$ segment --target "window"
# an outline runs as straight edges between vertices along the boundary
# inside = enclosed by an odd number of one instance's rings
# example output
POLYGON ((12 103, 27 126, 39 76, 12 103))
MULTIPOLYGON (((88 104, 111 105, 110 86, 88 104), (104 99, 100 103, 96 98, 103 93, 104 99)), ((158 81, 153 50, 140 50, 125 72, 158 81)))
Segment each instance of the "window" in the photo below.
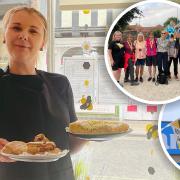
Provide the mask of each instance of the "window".
POLYGON ((91 26, 91 10, 88 14, 84 14, 83 11, 79 11, 79 26, 81 27, 86 25, 87 24, 89 26, 91 26))
POLYGON ((61 11, 61 17, 62 15, 61 21, 62 19, 61 23, 62 21, 62 27, 72 27, 72 11, 61 11))
POLYGON ((107 18, 107 11, 105 10, 98 10, 98 26, 106 26, 107 22, 106 20, 107 18))

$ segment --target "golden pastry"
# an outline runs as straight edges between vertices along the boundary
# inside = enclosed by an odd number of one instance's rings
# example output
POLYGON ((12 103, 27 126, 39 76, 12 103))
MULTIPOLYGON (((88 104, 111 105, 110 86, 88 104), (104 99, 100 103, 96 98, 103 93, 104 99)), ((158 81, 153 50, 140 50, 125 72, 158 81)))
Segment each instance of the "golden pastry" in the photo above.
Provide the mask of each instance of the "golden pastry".
POLYGON ((21 141, 13 141, 8 143, 4 146, 2 150, 4 153, 17 155, 25 153, 28 153, 33 155, 38 154, 43 154, 48 153, 57 154, 61 152, 62 151, 58 148, 57 148, 55 143, 51 141, 47 138, 46 138, 44 134, 37 134, 39 135, 35 136, 34 140, 35 141, 26 143, 21 141))
POLYGON ((55 143, 51 142, 45 142, 47 143, 41 142, 28 142, 27 145, 27 152, 31 154, 39 154, 51 151, 55 149, 56 147, 55 143))
POLYGON ((49 142, 50 140, 43 134, 39 134, 35 136, 34 141, 35 142, 39 142, 40 141, 45 142, 49 142))
POLYGON ((119 121, 101 120, 78 120, 78 121, 71 123, 70 122, 69 128, 69 132, 75 134, 111 134, 125 132, 129 129, 129 125, 125 123, 123 123, 119 121))
POLYGON ((62 151, 58 148, 56 148, 50 151, 49 152, 53 154, 58 154, 62 151))
POLYGON ((25 142, 19 141, 13 141, 8 143, 3 147, 2 152, 9 154, 12 154, 17 155, 21 154, 25 152, 27 152, 27 144, 25 142))

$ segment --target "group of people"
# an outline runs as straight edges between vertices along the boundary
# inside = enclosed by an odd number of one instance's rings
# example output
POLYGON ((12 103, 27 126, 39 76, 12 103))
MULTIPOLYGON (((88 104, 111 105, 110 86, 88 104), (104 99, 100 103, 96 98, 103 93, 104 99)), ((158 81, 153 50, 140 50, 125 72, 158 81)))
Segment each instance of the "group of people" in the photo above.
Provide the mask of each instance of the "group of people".
POLYGON ((143 76, 145 63, 148 68, 149 76, 147 80, 149 81, 156 82, 156 67, 158 67, 158 74, 164 73, 167 78, 171 79, 171 75, 170 68, 173 61, 174 68, 174 76, 177 81, 178 79, 178 59, 180 55, 179 44, 179 39, 173 34, 169 34, 166 30, 162 30, 160 38, 155 38, 153 32, 150 32, 146 40, 143 33, 138 33, 137 38, 133 43, 133 38, 131 34, 128 34, 126 39, 124 42, 122 38, 122 34, 120 31, 116 31, 113 33, 112 40, 109 44, 108 49, 108 53, 114 77, 119 84, 123 86, 120 82, 121 74, 122 69, 124 68, 125 74, 124 79, 124 83, 130 82, 132 86, 139 85, 139 81, 142 83, 144 80, 143 76), (134 68, 134 64, 135 66, 137 68, 134 68), (134 76, 135 73, 135 78, 134 76))

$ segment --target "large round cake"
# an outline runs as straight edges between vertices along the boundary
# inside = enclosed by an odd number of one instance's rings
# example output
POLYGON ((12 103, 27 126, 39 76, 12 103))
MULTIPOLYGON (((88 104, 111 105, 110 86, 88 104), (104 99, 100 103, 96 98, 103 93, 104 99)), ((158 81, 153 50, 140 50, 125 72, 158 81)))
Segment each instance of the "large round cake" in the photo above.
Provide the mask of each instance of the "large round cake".
POLYGON ((128 131, 129 127, 129 125, 125 123, 123 123, 119 121, 113 120, 115 121, 105 120, 78 120, 78 121, 71 123, 70 122, 69 128, 69 132, 73 134, 111 134, 120 133, 128 131))

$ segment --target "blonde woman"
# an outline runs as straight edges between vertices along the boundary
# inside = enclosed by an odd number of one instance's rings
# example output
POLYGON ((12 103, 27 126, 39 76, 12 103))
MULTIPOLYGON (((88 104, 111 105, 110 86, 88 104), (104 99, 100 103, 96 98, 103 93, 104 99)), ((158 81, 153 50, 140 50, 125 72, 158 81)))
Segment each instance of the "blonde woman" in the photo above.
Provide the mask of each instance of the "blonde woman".
POLYGON ((135 64, 136 68, 135 72, 136 70, 136 76, 135 81, 138 81, 138 77, 140 81, 141 82, 143 82, 143 78, 144 68, 146 57, 146 41, 145 41, 143 33, 139 33, 137 37, 137 39, 134 43, 135 47, 135 56, 136 62, 135 64), (140 76, 140 79, 139 77, 140 76))
POLYGON ((149 36, 146 40, 147 56, 146 62, 146 66, 148 66, 149 76, 148 81, 149 81, 153 80, 151 81, 155 82, 156 69, 157 63, 157 39, 154 38, 153 32, 151 32, 150 31, 149 36))
POLYGON ((109 44, 108 49, 108 53, 112 69, 114 77, 119 84, 120 82, 121 73, 123 66, 124 68, 124 46, 122 40, 122 33, 120 31, 116 31, 113 33, 112 40, 109 44))
MULTIPOLYGON (((9 65, 3 74, 1 72, 0 79, 0 115, 1 119, 0 132, 0 150, 9 141, 17 140, 27 142, 31 141, 35 135, 42 133, 52 140, 62 149, 69 149, 71 150, 79 148, 82 142, 68 135, 65 130, 69 123, 78 120, 75 113, 72 90, 69 82, 66 77, 58 74, 44 72, 36 69, 36 63, 39 51, 45 46, 47 37, 47 25, 46 20, 40 12, 32 8, 24 7, 15 7, 7 12, 3 18, 4 42, 9 53, 9 65)), ((70 153, 64 157, 54 162, 46 163, 18 162, 11 162, 11 160, 0 155, 0 180, 74 180, 73 170, 70 155, 70 153)))

